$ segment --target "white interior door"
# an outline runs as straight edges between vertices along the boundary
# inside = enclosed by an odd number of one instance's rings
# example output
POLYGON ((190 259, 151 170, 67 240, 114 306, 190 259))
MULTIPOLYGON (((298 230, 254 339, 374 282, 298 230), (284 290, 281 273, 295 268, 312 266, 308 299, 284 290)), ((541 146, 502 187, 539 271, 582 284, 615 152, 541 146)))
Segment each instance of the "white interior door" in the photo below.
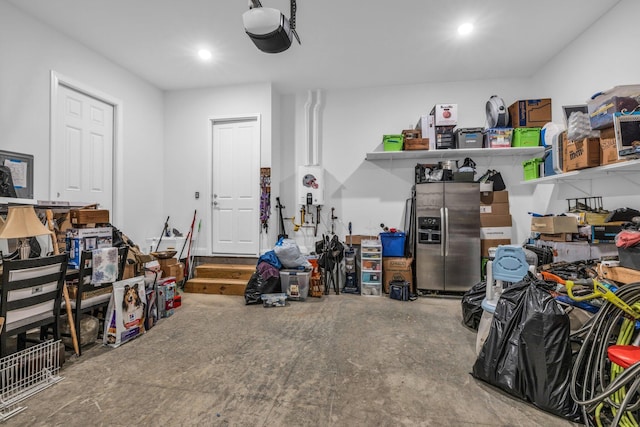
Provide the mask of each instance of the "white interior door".
POLYGON ((234 120, 213 120, 212 201, 212 249, 214 254, 247 255, 254 256, 259 254, 260 217, 259 212, 260 190, 259 174, 260 156, 260 127, 258 117, 252 117, 234 120))
POLYGON ((112 210, 113 200, 113 163, 114 141, 114 106, 63 85, 59 85, 57 90, 56 111, 52 154, 51 187, 53 200, 88 203, 98 203, 100 208, 112 210))

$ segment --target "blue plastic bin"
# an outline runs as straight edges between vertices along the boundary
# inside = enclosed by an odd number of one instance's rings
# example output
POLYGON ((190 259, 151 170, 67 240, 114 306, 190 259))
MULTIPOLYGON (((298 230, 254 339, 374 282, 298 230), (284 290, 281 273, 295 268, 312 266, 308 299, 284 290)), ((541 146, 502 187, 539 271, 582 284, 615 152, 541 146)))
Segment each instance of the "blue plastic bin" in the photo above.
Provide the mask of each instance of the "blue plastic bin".
POLYGON ((404 257, 405 239, 405 232, 384 232, 380 234, 380 238, 382 245, 382 257, 404 257))

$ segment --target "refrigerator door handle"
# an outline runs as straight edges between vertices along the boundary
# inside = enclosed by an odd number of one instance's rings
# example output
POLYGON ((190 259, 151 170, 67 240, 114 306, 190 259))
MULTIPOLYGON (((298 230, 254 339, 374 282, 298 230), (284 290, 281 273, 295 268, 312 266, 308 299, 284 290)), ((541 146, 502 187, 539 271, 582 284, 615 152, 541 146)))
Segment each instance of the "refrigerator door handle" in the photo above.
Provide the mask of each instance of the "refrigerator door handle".
POLYGON ((444 207, 444 222, 445 242, 445 251, 444 255, 448 257, 449 251, 449 219, 448 208, 444 207))
POLYGON ((445 245, 448 245, 448 236, 446 235, 447 231, 446 221, 445 216, 445 208, 441 206, 440 211, 440 223, 443 225, 441 231, 441 239, 444 239, 444 241, 441 241, 440 246, 441 250, 441 254, 440 255, 444 257, 445 255, 445 245))

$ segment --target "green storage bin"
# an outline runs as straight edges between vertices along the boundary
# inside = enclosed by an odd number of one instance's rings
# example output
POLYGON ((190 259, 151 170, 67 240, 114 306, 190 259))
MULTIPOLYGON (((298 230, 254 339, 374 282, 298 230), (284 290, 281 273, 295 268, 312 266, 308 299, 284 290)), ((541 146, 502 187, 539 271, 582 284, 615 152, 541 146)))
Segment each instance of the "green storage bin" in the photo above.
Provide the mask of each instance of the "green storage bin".
POLYGON ((540 136, 541 128, 524 128, 514 128, 512 138, 512 147, 534 147, 540 145, 540 136))
POLYGON ((400 134, 401 135, 383 135, 383 143, 384 151, 402 151, 403 147, 403 141, 404 137, 400 134))
POLYGON ((522 163, 524 172, 524 181, 529 180, 536 179, 540 177, 540 166, 543 162, 543 158, 533 158, 522 163))

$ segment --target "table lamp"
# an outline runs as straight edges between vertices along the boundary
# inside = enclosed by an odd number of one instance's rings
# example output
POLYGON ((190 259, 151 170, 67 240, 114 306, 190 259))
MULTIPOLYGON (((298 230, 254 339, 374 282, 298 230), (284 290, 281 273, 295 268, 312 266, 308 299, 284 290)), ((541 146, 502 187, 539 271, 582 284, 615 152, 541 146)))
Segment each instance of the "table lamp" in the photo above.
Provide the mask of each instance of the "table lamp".
POLYGON ((20 252, 20 259, 28 259, 31 249, 28 243, 28 238, 41 235, 50 235, 51 233, 48 228, 43 225, 36 214, 33 206, 29 205, 20 205, 18 206, 9 206, 6 220, 4 225, 0 225, 0 239, 20 239, 19 254, 20 252))

